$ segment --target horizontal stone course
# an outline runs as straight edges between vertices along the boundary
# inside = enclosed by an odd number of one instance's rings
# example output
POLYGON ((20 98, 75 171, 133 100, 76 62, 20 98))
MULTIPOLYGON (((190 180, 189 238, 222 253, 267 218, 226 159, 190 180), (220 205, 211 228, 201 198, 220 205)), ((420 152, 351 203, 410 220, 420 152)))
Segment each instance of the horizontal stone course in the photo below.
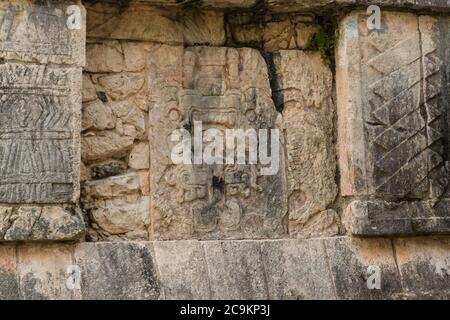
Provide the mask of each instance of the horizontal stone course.
POLYGON ((317 11, 333 9, 339 9, 351 6, 365 6, 374 4, 391 8, 407 8, 421 10, 450 10, 450 3, 445 0, 261 0, 204 0, 200 1, 196 0, 187 0, 183 1, 173 0, 140 0, 140 2, 145 2, 156 6, 167 7, 178 7, 201 6, 206 8, 225 9, 248 9, 253 10, 258 9, 273 12, 317 11))
POLYGON ((441 299, 450 296, 450 242, 448 238, 402 238, 391 241, 387 239, 362 239, 346 237, 333 237, 304 240, 192 241, 122 242, 87 243, 71 245, 46 244, 10 246, 0 245, 0 299, 182 299, 415 299, 426 298, 441 299), (380 270, 381 289, 368 289, 367 284, 370 274, 367 269, 371 266, 378 266, 380 270), (79 268, 81 276, 78 287, 70 289, 67 285, 68 279, 77 275, 68 271, 79 268))

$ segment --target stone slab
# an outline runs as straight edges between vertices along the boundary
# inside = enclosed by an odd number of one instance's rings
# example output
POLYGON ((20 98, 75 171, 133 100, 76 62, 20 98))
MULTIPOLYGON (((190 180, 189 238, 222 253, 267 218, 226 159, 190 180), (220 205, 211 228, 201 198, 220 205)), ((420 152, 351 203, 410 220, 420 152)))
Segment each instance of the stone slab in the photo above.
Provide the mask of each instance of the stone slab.
POLYGON ((360 201, 356 200, 347 206, 345 214, 348 218, 348 226, 350 231, 353 235, 364 236, 411 235, 424 235, 438 233, 450 233, 450 217, 448 214, 450 205, 449 200, 443 200, 436 204, 430 201, 414 201, 391 202, 379 200, 377 201, 360 201))
POLYGON ((72 257, 73 247, 69 245, 19 245, 18 250, 18 273, 20 281, 19 287, 22 299, 29 300, 72 300, 81 298, 77 290, 71 290, 66 286, 66 282, 69 277, 67 273, 68 268, 73 265, 73 261, 72 257))
MULTIPOLYGON (((273 93, 277 107, 282 111, 285 132, 285 145, 287 156, 287 169, 289 220, 289 235, 295 237, 304 237, 334 235, 338 232, 337 219, 321 219, 322 225, 314 223, 315 218, 332 204, 336 197, 338 190, 335 180, 336 170, 336 161, 335 148, 333 144, 333 128, 334 108, 332 99, 333 89, 333 77, 328 62, 318 53, 313 53, 294 50, 281 50, 272 56, 276 77, 273 93)), ((338 216, 330 212, 330 216, 338 216)))
POLYGON ((424 294, 432 297, 438 294, 443 298, 450 298, 450 240, 447 238, 403 238, 394 240, 395 251, 401 276, 403 286, 406 291, 417 295, 424 294))
POLYGON ((160 242, 158 241, 153 243, 154 247, 154 252, 159 272, 165 299, 171 300, 186 299, 184 300, 197 299, 210 299, 211 297, 208 269, 206 263, 204 250, 201 243, 197 241, 174 241, 160 242))
POLYGON ((159 299, 161 295, 161 289, 157 274, 152 246, 145 243, 131 242, 114 243, 110 242, 102 243, 84 243, 76 245, 74 253, 75 263, 81 270, 81 294, 83 299, 87 300, 104 299, 119 300, 123 299, 154 300, 159 299))
POLYGON ((261 241, 261 258, 263 262, 265 275, 267 283, 268 298, 274 300, 282 299, 305 300, 303 299, 321 300, 336 299, 336 294, 330 269, 329 269, 327 256, 324 242, 319 239, 313 239, 309 240, 285 240, 261 241))
POLYGON ((383 31, 369 31, 366 24, 367 16, 364 12, 354 12, 341 21, 337 57, 338 137, 341 176, 342 196, 360 197, 361 201, 369 196, 380 203, 376 205, 369 201, 365 206, 367 213, 360 212, 358 218, 352 220, 361 224, 353 228, 358 235, 445 233, 450 231, 447 217, 443 217, 449 193, 448 112, 448 83, 446 79, 450 68, 444 63, 449 59, 450 34, 449 30, 450 20, 444 17, 418 16, 414 14, 384 11, 383 16, 383 31), (382 216, 385 221, 374 228, 369 227, 373 221, 361 222, 362 216, 367 216, 369 220, 382 216), (417 232, 411 226, 411 214, 420 219, 417 232), (423 212, 407 213, 405 205, 423 212), (391 224, 387 223, 388 215, 381 210, 392 211, 391 224), (390 201, 394 211, 378 199, 390 201))
POLYGON ((7 63, 0 65, 0 123, 1 127, 0 136, 0 160, 2 164, 0 171, 0 202, 7 203, 59 203, 76 202, 79 196, 80 132, 81 94, 81 69, 29 64, 7 63))
POLYGON ((47 241, 52 240, 63 241, 76 240, 82 237, 85 232, 85 225, 80 208, 72 207, 46 206, 42 207, 32 206, 10 207, 4 206, 0 206, 0 241, 47 241))
POLYGON ((0 245, 0 300, 20 300, 19 285, 19 281, 17 275, 17 263, 16 246, 12 245, 0 245))
POLYGON ((221 300, 226 299, 239 300, 254 299, 261 300, 268 299, 268 291, 265 274, 264 266, 261 253, 261 243, 258 241, 208 241, 203 243, 211 290, 211 299, 217 299, 221 300))
POLYGON ((346 237, 338 237, 334 238, 327 238, 325 241, 326 250, 332 275, 337 297, 339 299, 392 299, 395 294, 402 292, 400 277, 395 260, 391 241, 387 239, 358 239, 346 237), (380 269, 380 289, 369 289, 367 283, 372 271, 368 269, 372 266, 380 269))

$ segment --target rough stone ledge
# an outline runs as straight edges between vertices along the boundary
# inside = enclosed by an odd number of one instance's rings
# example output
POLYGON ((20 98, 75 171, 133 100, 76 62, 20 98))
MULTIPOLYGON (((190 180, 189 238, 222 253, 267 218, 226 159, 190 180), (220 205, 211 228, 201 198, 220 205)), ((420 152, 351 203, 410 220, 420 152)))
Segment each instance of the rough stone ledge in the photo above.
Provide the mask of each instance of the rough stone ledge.
POLYGON ((23 206, 15 207, 2 205, 0 208, 0 242, 31 241, 71 241, 80 239, 84 234, 86 228, 80 208, 73 206, 23 206))
MULTIPOLYGON (((420 10, 425 11, 450 11, 450 2, 446 0, 200 0, 186 0, 182 1, 176 0, 140 0, 134 2, 143 2, 162 7, 201 7, 217 9, 229 9, 250 10, 253 12, 257 10, 272 12, 276 13, 281 12, 311 12, 315 13, 335 11, 337 12, 348 7, 354 8, 367 6, 373 4, 378 5, 383 8, 420 10)), ((112 0, 103 0, 107 2, 112 0)))
POLYGON ((448 215, 450 204, 450 200, 444 200, 434 203, 431 201, 419 201, 411 202, 407 201, 397 202, 390 202, 381 200, 365 201, 355 200, 346 209, 345 216, 349 218, 348 228, 354 236, 396 236, 450 234, 450 217, 448 215))
POLYGON ((46 244, 0 245, 0 299, 6 299, 413 299, 420 298, 443 299, 450 297, 450 238, 368 239, 335 237, 304 240, 216 241, 117 242, 66 244, 46 244), (369 290, 366 283, 368 266, 378 266, 381 271, 381 290, 369 290), (77 266, 81 272, 80 287, 70 290, 66 284, 70 275, 69 266, 77 266))

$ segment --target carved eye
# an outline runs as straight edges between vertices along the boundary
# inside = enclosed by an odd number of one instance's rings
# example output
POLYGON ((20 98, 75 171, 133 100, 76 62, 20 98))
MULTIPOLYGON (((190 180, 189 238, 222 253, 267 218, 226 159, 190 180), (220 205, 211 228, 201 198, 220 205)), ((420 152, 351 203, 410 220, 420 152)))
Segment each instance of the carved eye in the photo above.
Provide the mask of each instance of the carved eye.
POLYGON ((169 119, 174 122, 178 122, 180 121, 182 117, 181 118, 181 113, 178 109, 174 108, 173 108, 169 111, 168 116, 169 114, 169 119))

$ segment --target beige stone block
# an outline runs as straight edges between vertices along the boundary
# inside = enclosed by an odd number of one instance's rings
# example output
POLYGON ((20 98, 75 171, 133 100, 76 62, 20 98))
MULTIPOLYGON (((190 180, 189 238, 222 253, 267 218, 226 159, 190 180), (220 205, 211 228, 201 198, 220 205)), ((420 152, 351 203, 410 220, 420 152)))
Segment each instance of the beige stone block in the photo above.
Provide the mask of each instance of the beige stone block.
POLYGON ((177 45, 187 44, 190 45, 199 44, 222 45, 225 43, 224 19, 222 12, 190 9, 180 9, 176 8, 169 10, 159 8, 140 3, 131 3, 125 10, 116 4, 106 3, 95 3, 86 5, 88 13, 88 20, 87 33, 88 37, 111 39, 138 40, 177 45))
POLYGON ((96 130, 100 130, 113 129, 115 126, 115 118, 109 105, 104 103, 97 99, 97 100, 83 105, 82 116, 82 131, 89 130, 89 129, 96 130))
POLYGON ((68 245, 37 245, 27 245, 19 246, 18 251, 18 272, 20 280, 20 290, 24 299, 41 300, 53 300, 57 299, 66 300, 76 300, 81 299, 80 292, 76 287, 73 291, 65 285, 71 274, 67 272, 69 267, 73 266, 74 262, 72 256, 72 247, 68 245))
POLYGON ((83 136, 81 150, 82 154, 82 158, 85 163, 89 163, 95 160, 105 159, 110 157, 121 158, 127 154, 133 145, 134 137, 123 135, 121 135, 115 131, 108 130, 110 131, 104 131, 88 134, 83 136))
POLYGON ((149 149, 149 143, 147 142, 141 142, 134 145, 130 153, 128 161, 128 164, 130 168, 138 170, 141 169, 148 169, 149 167, 149 158, 150 154, 149 149))
POLYGON ((328 235, 336 232, 338 219, 337 215, 330 212, 324 212, 334 201, 338 191, 335 183, 336 159, 333 142, 333 127, 334 107, 332 99, 333 89, 332 73, 326 61, 317 53, 313 53, 291 50, 286 51, 282 50, 273 57, 278 81, 277 86, 278 90, 275 92, 277 105, 282 107, 286 138, 290 235, 296 236, 328 235), (319 217, 314 217, 322 212, 319 217))

